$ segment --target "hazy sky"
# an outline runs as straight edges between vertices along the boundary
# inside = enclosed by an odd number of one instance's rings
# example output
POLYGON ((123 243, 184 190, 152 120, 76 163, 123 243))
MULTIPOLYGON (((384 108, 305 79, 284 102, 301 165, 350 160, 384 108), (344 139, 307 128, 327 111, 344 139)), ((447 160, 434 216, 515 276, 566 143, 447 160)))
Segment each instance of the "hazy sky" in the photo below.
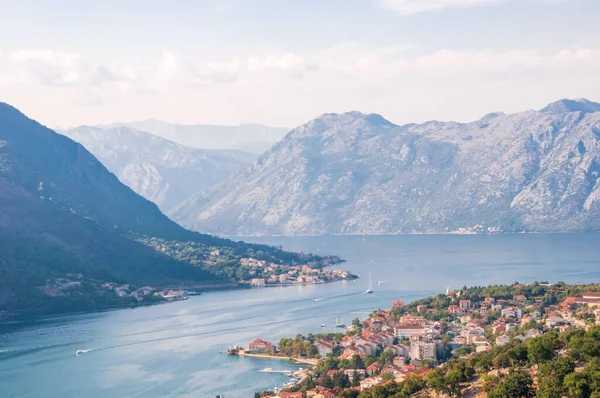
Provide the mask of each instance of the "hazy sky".
POLYGON ((323 113, 354 110, 379 113, 395 123, 421 122, 429 119, 469 121, 493 111, 511 112, 539 108, 556 99, 584 97, 600 102, 600 0, 193 0, 162 1, 148 0, 0 0, 0 100, 14 105, 33 118, 52 127, 139 120, 152 118, 181 123, 237 124, 247 122, 293 127, 323 113))

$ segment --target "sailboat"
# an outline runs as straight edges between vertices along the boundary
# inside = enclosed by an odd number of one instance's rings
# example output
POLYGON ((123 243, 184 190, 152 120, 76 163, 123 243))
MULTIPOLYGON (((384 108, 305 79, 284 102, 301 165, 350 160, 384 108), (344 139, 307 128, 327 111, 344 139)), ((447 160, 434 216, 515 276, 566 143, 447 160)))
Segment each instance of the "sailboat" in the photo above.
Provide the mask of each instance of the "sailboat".
POLYGON ((335 321, 334 327, 339 328, 345 328, 346 326, 343 320, 343 317, 341 322, 340 323, 336 317, 336 323, 335 321))
POLYGON ((369 284, 368 288, 365 292, 365 294, 369 294, 373 293, 372 281, 371 272, 370 270, 369 272, 369 284))

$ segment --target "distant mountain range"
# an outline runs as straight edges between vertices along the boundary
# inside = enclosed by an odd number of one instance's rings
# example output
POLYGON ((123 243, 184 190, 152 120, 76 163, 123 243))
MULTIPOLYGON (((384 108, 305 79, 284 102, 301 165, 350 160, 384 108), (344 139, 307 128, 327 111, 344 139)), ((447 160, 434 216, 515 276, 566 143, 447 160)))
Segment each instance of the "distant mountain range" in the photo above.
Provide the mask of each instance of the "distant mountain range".
POLYGON ((274 127, 256 124, 243 124, 235 126, 205 125, 183 125, 153 120, 125 123, 114 123, 110 125, 98 126, 103 128, 112 127, 128 127, 153 134, 188 147, 204 149, 217 149, 238 150, 258 155, 269 149, 287 133, 290 129, 281 127, 274 127))
POLYGON ((103 128, 87 126, 81 126, 62 133, 82 145, 94 155, 125 184, 144 197, 158 205, 162 211, 166 212, 195 193, 225 179, 253 161, 256 156, 245 152, 233 150, 211 150, 190 148, 151 134, 128 127, 119 127, 103 128))
POLYGON ((438 122, 397 126, 378 115, 355 112, 340 114, 325 114, 289 132, 286 137, 247 168, 221 184, 193 196, 170 213, 171 217, 186 227, 201 231, 230 235, 377 234, 507 231, 587 231, 600 229, 600 104, 582 99, 557 101, 540 110, 513 114, 491 113, 472 123, 438 122))

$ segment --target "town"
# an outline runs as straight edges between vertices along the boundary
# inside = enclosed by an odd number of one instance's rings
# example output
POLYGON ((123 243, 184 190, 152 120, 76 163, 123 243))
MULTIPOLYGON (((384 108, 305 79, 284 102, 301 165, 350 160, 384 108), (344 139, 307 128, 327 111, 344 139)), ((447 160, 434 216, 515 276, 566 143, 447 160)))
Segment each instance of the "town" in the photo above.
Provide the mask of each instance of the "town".
POLYGON ((350 271, 326 269, 314 262, 310 262, 305 265, 281 265, 263 260, 258 260, 254 258, 241 258, 240 263, 249 279, 241 279, 240 284, 248 284, 254 287, 261 287, 279 285, 306 284, 318 284, 344 280, 356 279, 357 277, 349 272, 350 271))
MULTIPOLYGON (((569 286, 562 284, 535 283, 530 285, 516 284, 509 286, 495 286, 456 290, 406 304, 401 301, 394 301, 391 309, 374 311, 364 320, 355 319, 344 333, 297 336, 293 339, 281 339, 278 345, 259 339, 253 340, 243 354, 287 357, 299 360, 312 359, 318 361, 300 376, 294 385, 275 392, 257 392, 256 397, 289 398, 320 397, 385 397, 389 395, 369 395, 377 388, 389 391, 402 390, 414 393, 435 386, 434 380, 449 366, 467 368, 465 364, 475 363, 491 356, 500 362, 494 355, 522 346, 531 347, 533 341, 554 338, 560 333, 569 335, 578 330, 598 336, 594 346, 600 352, 600 286, 569 286)), ((485 385, 481 380, 491 378, 483 376, 475 387, 469 385, 471 374, 456 382, 455 388, 471 388, 483 392, 485 385)), ((448 387, 439 386, 438 393, 448 387)), ((498 367, 509 367, 502 363, 498 367)))

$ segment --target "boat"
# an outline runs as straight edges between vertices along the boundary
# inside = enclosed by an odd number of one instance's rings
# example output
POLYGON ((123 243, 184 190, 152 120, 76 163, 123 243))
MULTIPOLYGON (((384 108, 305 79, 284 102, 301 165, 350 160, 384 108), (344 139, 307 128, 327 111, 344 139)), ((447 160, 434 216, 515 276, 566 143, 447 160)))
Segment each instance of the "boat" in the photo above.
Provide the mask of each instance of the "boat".
POLYGON ((327 326, 325 324, 321 324, 321 328, 325 328, 327 326))
POLYGON ((337 328, 345 328, 346 326, 346 325, 343 320, 343 317, 341 322, 340 323, 336 317, 336 321, 334 325, 333 326, 337 328))
POLYGON ((368 288, 365 292, 365 294, 369 294, 373 293, 372 282, 371 271, 369 271, 369 284, 368 288))
POLYGON ((89 350, 80 350, 82 349, 76 351, 76 355, 78 356, 85 353, 89 352, 89 350))

